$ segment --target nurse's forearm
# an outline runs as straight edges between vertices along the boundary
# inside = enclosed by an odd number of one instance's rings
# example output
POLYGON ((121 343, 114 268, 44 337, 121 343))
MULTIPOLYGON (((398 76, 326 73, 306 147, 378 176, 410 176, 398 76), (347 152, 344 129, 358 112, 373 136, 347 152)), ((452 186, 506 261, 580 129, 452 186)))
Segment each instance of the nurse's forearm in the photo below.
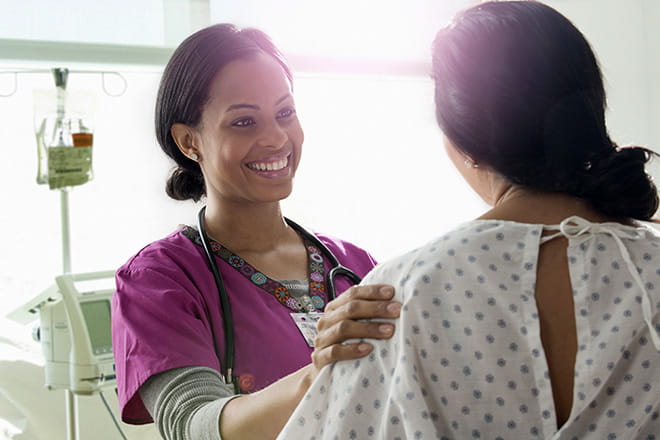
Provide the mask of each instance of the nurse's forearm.
POLYGON ((335 361, 365 357, 374 346, 367 343, 346 343, 347 339, 360 340, 366 338, 385 339, 391 337, 395 329, 391 322, 385 323, 376 320, 381 319, 394 319, 399 316, 401 304, 392 300, 394 293, 392 285, 372 285, 354 286, 328 304, 324 316, 318 323, 319 333, 315 340, 315 350, 312 355, 313 363, 255 393, 238 397, 228 402, 220 415, 220 430, 223 440, 248 439, 274 439, 282 429, 311 384, 312 380, 324 366, 335 361), (363 322, 364 319, 377 321, 363 322))
POLYGON ((220 419, 220 431, 223 440, 248 439, 274 439, 283 427, 311 384, 312 366, 309 365, 281 379, 267 387, 255 393, 244 395, 234 399, 227 403, 222 412, 220 419))

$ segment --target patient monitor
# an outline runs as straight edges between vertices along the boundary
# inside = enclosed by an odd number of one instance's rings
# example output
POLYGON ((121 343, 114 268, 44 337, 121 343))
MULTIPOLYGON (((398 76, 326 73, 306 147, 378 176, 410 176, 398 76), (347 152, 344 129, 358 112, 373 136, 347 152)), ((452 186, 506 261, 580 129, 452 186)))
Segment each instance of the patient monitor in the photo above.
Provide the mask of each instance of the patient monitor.
POLYGON ((26 324, 39 317, 39 326, 35 332, 35 339, 40 341, 45 360, 45 385, 50 389, 68 389, 76 394, 87 395, 116 386, 111 337, 110 302, 114 289, 114 271, 77 274, 65 274, 56 277, 54 284, 20 308, 10 314, 8 318, 26 324), (98 288, 100 284, 105 284, 107 288, 98 288))

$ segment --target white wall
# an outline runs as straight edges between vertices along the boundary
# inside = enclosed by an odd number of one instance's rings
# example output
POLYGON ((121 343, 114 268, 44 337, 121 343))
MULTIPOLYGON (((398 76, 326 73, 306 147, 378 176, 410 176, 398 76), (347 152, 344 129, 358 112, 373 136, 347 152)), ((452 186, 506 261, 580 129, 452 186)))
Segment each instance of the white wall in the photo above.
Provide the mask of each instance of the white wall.
POLYGON ((641 7, 641 12, 643 19, 642 30, 643 28, 643 38, 646 43, 644 55, 643 56, 647 63, 645 87, 647 89, 646 100, 648 104, 648 113, 649 125, 651 128, 651 141, 656 151, 660 151, 660 6, 656 0, 643 0, 641 7))
POLYGON ((631 143, 650 146, 660 152, 660 134, 658 121, 660 121, 660 33, 658 29, 660 22, 660 3, 654 0, 635 0, 631 1, 607 0, 572 1, 568 0, 552 0, 546 2, 568 16, 579 29, 586 35, 598 57, 603 71, 609 107, 608 122, 613 139, 622 146, 631 143))
MULTIPOLYGON (((463 183, 444 156, 440 133, 434 122, 430 81, 425 77, 328 76, 304 74, 296 77, 296 98, 306 137, 302 163, 293 195, 284 204, 286 214, 311 227, 352 240, 373 252, 378 259, 387 259, 483 211, 485 207, 463 183)), ((169 165, 156 145, 152 131, 152 115, 158 73, 127 72, 128 90, 121 98, 104 96, 98 75, 71 74, 69 87, 99 91, 94 158, 95 180, 70 192, 73 271, 92 271, 117 267, 146 243, 163 236, 181 223, 192 223, 197 207, 190 203, 173 202, 165 196, 163 188, 169 165)), ((32 89, 53 87, 49 75, 28 74, 20 76, 16 95, 0 99, 0 131, 5 153, 0 169, 0 225, 4 232, 0 255, 0 316, 5 314, 52 283, 53 277, 61 271, 58 194, 35 183, 36 157, 32 119, 32 89)), ((587 36, 598 54, 606 77, 610 108, 608 118, 613 138, 621 144, 634 143, 660 148, 660 5, 657 0, 557 0, 547 2, 568 15, 587 36)), ((30 329, 0 319, 0 338, 0 365, 11 370, 0 370, 0 439, 3 417, 21 423, 21 413, 10 413, 2 398, 11 397, 25 407, 49 404, 55 433, 47 438, 56 440, 63 431, 60 395, 38 390, 39 348, 29 340, 30 329), (21 379, 32 384, 30 393, 21 393, 21 379)), ((84 432, 104 432, 108 438, 116 438, 99 402, 83 399, 84 407, 91 411, 89 418, 100 423, 83 426, 84 432)), ((12 88, 11 76, 0 74, 0 94, 12 88)), ((134 430, 131 438, 147 438, 154 433, 134 430)))
MULTIPOLYGON (((616 0, 594 0, 584 1, 555 0, 546 2, 555 7, 571 19, 588 38, 598 57, 603 71, 608 99, 608 124, 611 136, 619 145, 642 145, 660 153, 660 31, 660 2, 653 0, 620 1, 616 0)), ((650 173, 654 176, 656 183, 660 185, 660 160, 656 159, 649 166, 650 173)))

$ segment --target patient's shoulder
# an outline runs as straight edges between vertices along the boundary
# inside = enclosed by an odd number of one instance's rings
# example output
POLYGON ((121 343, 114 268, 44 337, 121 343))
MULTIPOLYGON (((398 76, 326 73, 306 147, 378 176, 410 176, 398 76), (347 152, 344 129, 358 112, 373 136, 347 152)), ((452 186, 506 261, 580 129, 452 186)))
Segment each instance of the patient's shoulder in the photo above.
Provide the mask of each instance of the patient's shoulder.
POLYGON ((379 264, 365 279, 365 283, 379 283, 395 285, 398 291, 413 290, 420 286, 426 286, 430 288, 440 288, 452 280, 459 278, 466 278, 468 274, 474 275, 471 279, 480 279, 480 272, 493 269, 493 264, 510 265, 524 265, 523 259, 535 260, 543 227, 539 225, 493 220, 474 220, 460 225, 453 229, 430 240, 422 245, 394 258, 379 264))

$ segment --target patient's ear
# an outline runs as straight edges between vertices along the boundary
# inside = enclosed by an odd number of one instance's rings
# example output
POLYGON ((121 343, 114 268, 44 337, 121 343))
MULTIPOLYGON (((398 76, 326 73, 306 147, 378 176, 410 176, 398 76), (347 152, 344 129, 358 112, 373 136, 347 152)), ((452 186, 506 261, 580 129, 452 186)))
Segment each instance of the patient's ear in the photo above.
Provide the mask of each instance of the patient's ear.
POLYGON ((170 132, 180 151, 187 157, 197 161, 200 157, 198 145, 198 134, 194 129, 187 125, 182 123, 176 123, 172 125, 170 132))

